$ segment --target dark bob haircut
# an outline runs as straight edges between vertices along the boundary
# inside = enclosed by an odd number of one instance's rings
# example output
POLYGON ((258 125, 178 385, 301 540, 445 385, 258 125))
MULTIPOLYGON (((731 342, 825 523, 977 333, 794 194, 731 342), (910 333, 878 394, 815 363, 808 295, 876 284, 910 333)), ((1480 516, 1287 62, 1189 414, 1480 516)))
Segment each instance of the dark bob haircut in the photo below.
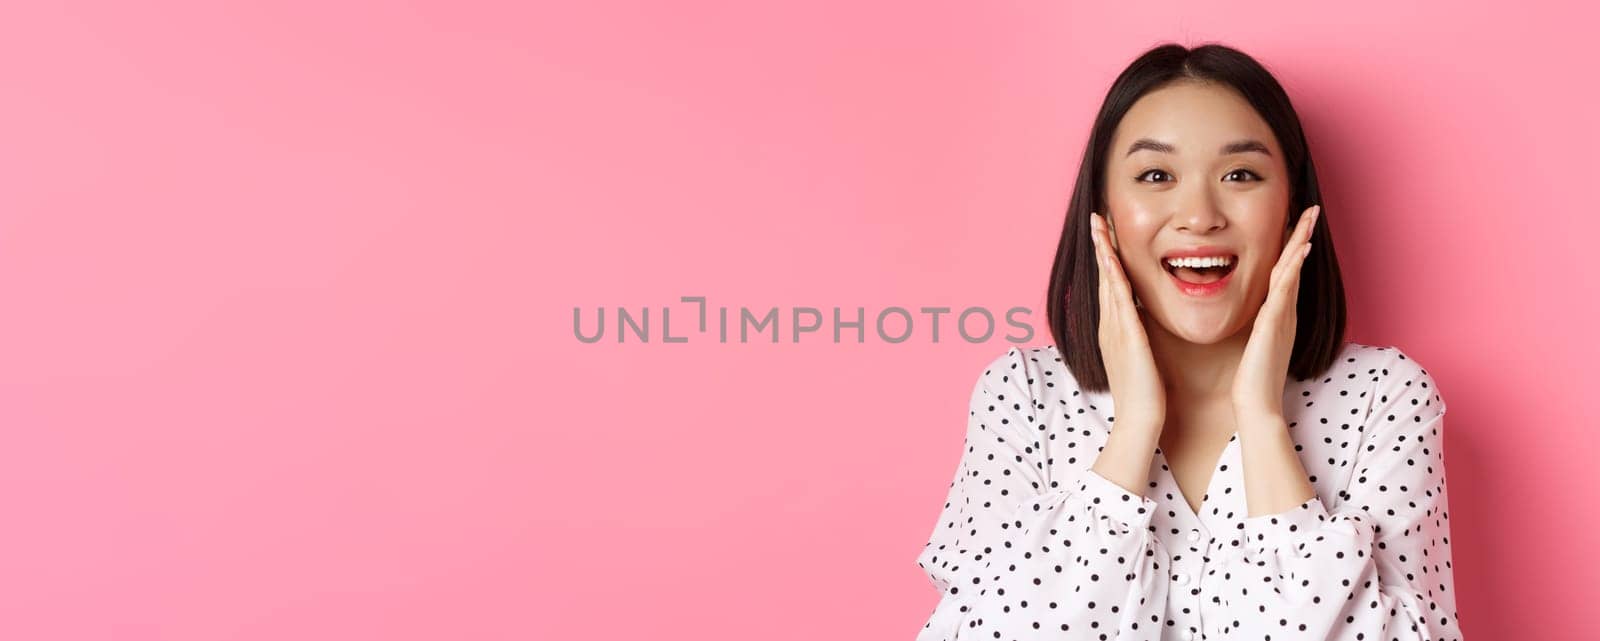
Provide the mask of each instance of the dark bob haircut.
MULTIPOLYGON (((1246 53, 1215 43, 1189 49, 1177 44, 1163 44, 1141 55, 1124 70, 1110 87, 1094 123, 1075 182, 1049 280, 1046 305, 1051 334, 1064 360, 1082 389, 1103 392, 1110 390, 1099 343, 1098 267, 1090 234, 1089 213, 1107 212, 1104 175, 1108 149, 1117 126, 1139 97, 1175 81, 1192 80, 1224 84, 1239 92, 1271 128, 1284 154, 1290 183, 1290 201, 1286 227, 1293 229, 1304 209, 1322 202, 1316 172, 1300 122, 1285 91, 1266 69, 1246 53)), ((1325 207, 1314 229, 1312 248, 1302 269, 1297 308, 1297 327, 1288 374, 1298 380, 1307 380, 1328 370, 1344 341, 1347 308, 1325 207)))

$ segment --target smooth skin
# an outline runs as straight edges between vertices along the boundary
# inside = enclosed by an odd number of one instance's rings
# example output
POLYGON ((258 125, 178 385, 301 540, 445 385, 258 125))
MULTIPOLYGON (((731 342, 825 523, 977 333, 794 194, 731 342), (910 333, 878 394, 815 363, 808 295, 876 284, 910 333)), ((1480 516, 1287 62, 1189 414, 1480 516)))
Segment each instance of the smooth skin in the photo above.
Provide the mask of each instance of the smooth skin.
POLYGON ((1220 452, 1236 432, 1240 440, 1249 517, 1281 513, 1316 496, 1283 419, 1282 401, 1294 339, 1300 274, 1320 207, 1313 206, 1288 230, 1288 179, 1281 151, 1269 126, 1239 94, 1227 86, 1183 80, 1145 95, 1127 112, 1115 133, 1105 171, 1109 219, 1092 213, 1090 226, 1098 264, 1099 341, 1118 418, 1092 469, 1133 493, 1143 494, 1156 446, 1160 447, 1190 506, 1197 511, 1220 452), (1173 248, 1219 244, 1240 256, 1229 286, 1220 296, 1199 299, 1185 295, 1171 284, 1159 255, 1173 248), (1258 141, 1255 149, 1229 144, 1258 141))

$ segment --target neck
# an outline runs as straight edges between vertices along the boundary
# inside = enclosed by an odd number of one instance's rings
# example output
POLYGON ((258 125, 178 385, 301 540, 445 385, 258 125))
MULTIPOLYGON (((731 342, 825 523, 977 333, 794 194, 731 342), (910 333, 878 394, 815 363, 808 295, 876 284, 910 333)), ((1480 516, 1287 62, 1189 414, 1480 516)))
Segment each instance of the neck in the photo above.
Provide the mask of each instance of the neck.
POLYGON ((1152 353, 1169 399, 1182 403, 1228 398, 1236 371, 1244 352, 1253 323, 1246 323, 1243 329, 1231 336, 1210 344, 1193 343, 1169 332, 1145 310, 1140 312, 1150 341, 1152 353))

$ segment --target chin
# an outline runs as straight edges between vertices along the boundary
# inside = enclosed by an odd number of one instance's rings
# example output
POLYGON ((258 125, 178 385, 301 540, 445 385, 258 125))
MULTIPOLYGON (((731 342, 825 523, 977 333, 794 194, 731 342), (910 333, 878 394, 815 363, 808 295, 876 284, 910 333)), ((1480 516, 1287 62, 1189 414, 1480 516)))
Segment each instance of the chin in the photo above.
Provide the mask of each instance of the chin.
POLYGON ((1169 334, 1190 343, 1204 345, 1220 343, 1237 335, 1242 329, 1236 321, 1237 316, 1229 310, 1205 310, 1183 309, 1180 302, 1177 314, 1165 313, 1158 321, 1169 334))

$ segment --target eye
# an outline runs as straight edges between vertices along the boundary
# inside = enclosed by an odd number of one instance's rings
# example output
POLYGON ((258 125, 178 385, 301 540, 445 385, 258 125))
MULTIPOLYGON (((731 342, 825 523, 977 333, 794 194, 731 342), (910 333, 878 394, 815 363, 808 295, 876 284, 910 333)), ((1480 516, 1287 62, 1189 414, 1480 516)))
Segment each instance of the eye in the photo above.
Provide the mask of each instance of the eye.
POLYGON ((1164 182, 1164 180, 1148 181, 1143 177, 1153 174, 1157 174, 1165 177, 1169 177, 1171 176, 1164 171, 1159 169, 1150 169, 1142 173, 1136 177, 1136 181, 1141 182, 1164 182))
POLYGON ((1226 181, 1228 177, 1238 174, 1248 175, 1252 181, 1257 181, 1262 180, 1260 176, 1254 172, 1247 169, 1236 169, 1224 176, 1224 180, 1226 181))

